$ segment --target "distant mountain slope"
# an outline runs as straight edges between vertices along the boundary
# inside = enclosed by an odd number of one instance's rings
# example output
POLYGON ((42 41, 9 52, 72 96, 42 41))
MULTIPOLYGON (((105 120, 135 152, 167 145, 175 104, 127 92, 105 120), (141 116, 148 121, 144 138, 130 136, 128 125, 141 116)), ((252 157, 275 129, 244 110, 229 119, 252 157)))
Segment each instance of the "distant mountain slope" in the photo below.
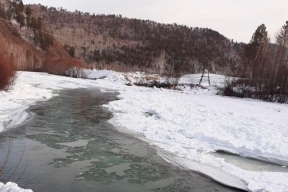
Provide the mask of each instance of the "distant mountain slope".
POLYGON ((33 17, 41 17, 46 26, 49 31, 53 31, 55 38, 64 46, 71 56, 83 59, 92 66, 99 68, 106 68, 121 71, 130 71, 141 70, 154 73, 165 74, 173 72, 190 73, 199 72, 201 68, 201 63, 204 58, 208 58, 211 63, 211 67, 214 72, 226 74, 241 67, 241 59, 243 52, 243 44, 235 43, 217 32, 206 28, 195 28, 174 24, 162 24, 147 20, 130 19, 122 17, 121 15, 90 15, 89 13, 75 12, 69 12, 63 9, 50 8, 40 5, 28 5, 32 10, 33 17))
MULTIPOLYGON (((30 28, 32 21, 36 21, 36 18, 32 18, 27 12, 21 0, 0 0, 0 42, 1 46, 0 51, 8 56, 13 62, 18 70, 25 70, 38 71, 42 69, 42 66, 47 56, 70 57, 68 53, 59 42, 52 37, 54 36, 49 36, 49 44, 47 44, 48 40, 48 36, 41 32, 37 29, 30 28)), ((40 21, 38 28, 43 29, 45 28, 40 21)))

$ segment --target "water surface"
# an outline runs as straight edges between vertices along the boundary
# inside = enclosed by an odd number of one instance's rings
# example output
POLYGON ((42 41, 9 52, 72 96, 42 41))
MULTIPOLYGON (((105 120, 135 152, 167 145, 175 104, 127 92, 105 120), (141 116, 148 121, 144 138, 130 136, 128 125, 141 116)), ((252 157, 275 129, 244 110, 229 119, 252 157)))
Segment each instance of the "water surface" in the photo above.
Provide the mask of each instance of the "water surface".
POLYGON ((133 137, 116 131, 107 121, 112 118, 112 114, 100 106, 116 99, 116 93, 112 92, 102 93, 98 90, 78 89, 61 91, 58 96, 48 101, 39 103, 29 109, 34 115, 34 119, 22 126, 5 132, 0 135, 0 166, 5 164, 4 172, 0 176, 0 182, 14 181, 24 188, 29 188, 37 192, 44 191, 75 192, 79 191, 120 192, 176 192, 197 191, 201 192, 220 191, 237 191, 237 190, 220 185, 204 176, 191 171, 183 170, 167 163, 157 155, 155 150, 145 143, 133 137), (8 161, 4 163, 8 154, 8 161))

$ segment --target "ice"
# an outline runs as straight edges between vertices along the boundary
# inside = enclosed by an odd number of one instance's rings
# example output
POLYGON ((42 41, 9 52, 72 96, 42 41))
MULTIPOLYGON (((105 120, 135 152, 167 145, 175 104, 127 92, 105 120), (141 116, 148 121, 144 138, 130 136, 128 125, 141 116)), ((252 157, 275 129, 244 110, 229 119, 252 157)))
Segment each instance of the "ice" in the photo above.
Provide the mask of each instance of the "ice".
POLYGON ((9 182, 4 185, 4 184, 0 182, 0 191, 3 192, 21 192, 19 191, 24 192, 32 192, 32 190, 28 189, 23 189, 19 187, 16 183, 9 182))
POLYGON ((89 141, 87 140, 78 140, 78 141, 67 143, 56 143, 56 144, 68 147, 75 148, 86 147, 88 145, 89 141))
MULTIPOLYGON (((133 135, 141 138, 157 148, 171 154, 171 158, 165 157, 166 160, 188 169, 195 169, 195 163, 202 165, 197 170, 214 178, 223 183, 241 188, 247 187, 250 191, 288 192, 288 173, 282 172, 266 172, 246 170, 226 162, 225 159, 214 156, 212 152, 219 151, 225 151, 239 155, 274 163, 284 166, 288 166, 288 123, 287 119, 288 109, 288 104, 269 103, 256 100, 231 98, 216 95, 216 86, 222 87, 227 77, 211 74, 211 85, 204 79, 203 84, 208 89, 196 89, 184 88, 180 91, 130 86, 124 86, 129 82, 136 82, 143 77, 140 73, 126 74, 109 71, 90 70, 91 79, 95 80, 70 78, 50 75, 43 73, 19 72, 16 84, 10 92, 0 92, 0 131, 10 129, 30 119, 32 114, 26 114, 25 109, 39 101, 46 100, 56 95, 59 90, 64 89, 99 87, 102 91, 114 89, 120 93, 119 99, 104 106, 114 113, 113 122, 118 129, 128 129, 127 133, 134 133, 133 135)), ((183 76, 179 82, 190 84, 199 84, 200 74, 183 76)), ((150 78, 159 78, 155 75, 150 78)))
MULTIPOLYGON (((285 120, 288 113, 288 108, 286 104, 269 103, 256 100, 250 100, 224 97, 215 95, 215 86, 223 86, 226 77, 211 74, 211 81, 212 85, 206 89, 177 91, 157 89, 151 89, 134 87, 120 93, 121 100, 111 102, 106 107, 115 113, 114 119, 118 126, 127 128, 142 135, 152 144, 179 157, 183 157, 185 161, 181 161, 182 166, 192 169, 190 162, 196 162, 215 167, 223 172, 240 179, 238 184, 242 185, 240 181, 244 181, 250 190, 255 191, 259 190, 278 191, 288 191, 288 173, 255 172, 244 170, 225 162, 223 159, 215 157, 208 152, 220 150, 226 151, 244 156, 284 165, 288 165, 288 121, 285 120)), ((188 83, 199 83, 200 74, 187 76, 179 80, 188 83)), ((209 175, 209 170, 204 173, 209 175)), ((229 179, 226 184, 230 183, 229 179)))

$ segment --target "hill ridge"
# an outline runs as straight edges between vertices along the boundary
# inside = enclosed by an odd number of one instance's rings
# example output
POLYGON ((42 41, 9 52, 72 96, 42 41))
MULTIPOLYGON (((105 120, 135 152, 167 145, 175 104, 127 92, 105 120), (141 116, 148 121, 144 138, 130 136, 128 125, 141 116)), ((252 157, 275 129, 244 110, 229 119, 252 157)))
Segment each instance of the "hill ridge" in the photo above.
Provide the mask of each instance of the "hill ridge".
POLYGON ((49 30, 53 31, 54 37, 62 44, 72 57, 76 57, 86 61, 91 67, 112 69, 118 71, 134 71, 138 70, 145 71, 152 73, 165 74, 175 71, 175 66, 178 67, 181 73, 195 73, 201 71, 201 58, 209 58, 211 65, 211 70, 218 73, 227 73, 241 67, 241 56, 243 53, 243 44, 235 43, 222 35, 218 32, 208 28, 188 27, 184 25, 170 24, 162 24, 154 21, 137 19, 132 19, 118 15, 91 14, 78 11, 74 12, 68 11, 62 8, 58 9, 41 5, 26 5, 33 10, 32 15, 42 18, 45 25, 49 30))

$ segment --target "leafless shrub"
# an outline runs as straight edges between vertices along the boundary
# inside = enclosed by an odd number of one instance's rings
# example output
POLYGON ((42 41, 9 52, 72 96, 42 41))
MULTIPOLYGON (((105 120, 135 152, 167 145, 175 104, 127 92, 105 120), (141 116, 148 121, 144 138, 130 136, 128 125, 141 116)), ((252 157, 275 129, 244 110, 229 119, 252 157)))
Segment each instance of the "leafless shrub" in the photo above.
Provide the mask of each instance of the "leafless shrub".
POLYGON ((87 78, 87 75, 83 69, 84 68, 80 68, 80 67, 75 66, 70 68, 65 72, 65 76, 66 75, 70 77, 79 78, 87 78))
POLYGON ((57 75, 67 75, 67 72, 70 68, 71 70, 69 71, 74 73, 75 69, 79 69, 87 67, 85 66, 87 65, 83 62, 77 59, 66 58, 52 57, 47 57, 43 65, 42 71, 57 75))
POLYGON ((255 58, 252 58, 252 67, 247 70, 251 70, 250 76, 245 78, 238 79, 237 81, 232 81, 227 84, 222 91, 223 95, 239 97, 246 97, 251 98, 258 99, 271 102, 288 103, 288 48, 287 50, 288 42, 288 22, 286 22, 277 38, 277 43, 274 45, 272 45, 267 37, 261 39, 257 49, 257 54, 255 51, 255 58))
POLYGON ((4 54, 0 53, 0 90, 7 90, 13 85, 15 78, 15 72, 13 63, 7 58, 4 54))
POLYGON ((249 98, 258 99, 271 102, 288 103, 288 77, 287 56, 283 53, 288 50, 283 51, 283 47, 277 46, 273 49, 263 49, 259 54, 256 60, 252 76, 247 78, 241 78, 227 82, 223 89, 219 91, 224 95, 227 96, 242 97, 249 98))

